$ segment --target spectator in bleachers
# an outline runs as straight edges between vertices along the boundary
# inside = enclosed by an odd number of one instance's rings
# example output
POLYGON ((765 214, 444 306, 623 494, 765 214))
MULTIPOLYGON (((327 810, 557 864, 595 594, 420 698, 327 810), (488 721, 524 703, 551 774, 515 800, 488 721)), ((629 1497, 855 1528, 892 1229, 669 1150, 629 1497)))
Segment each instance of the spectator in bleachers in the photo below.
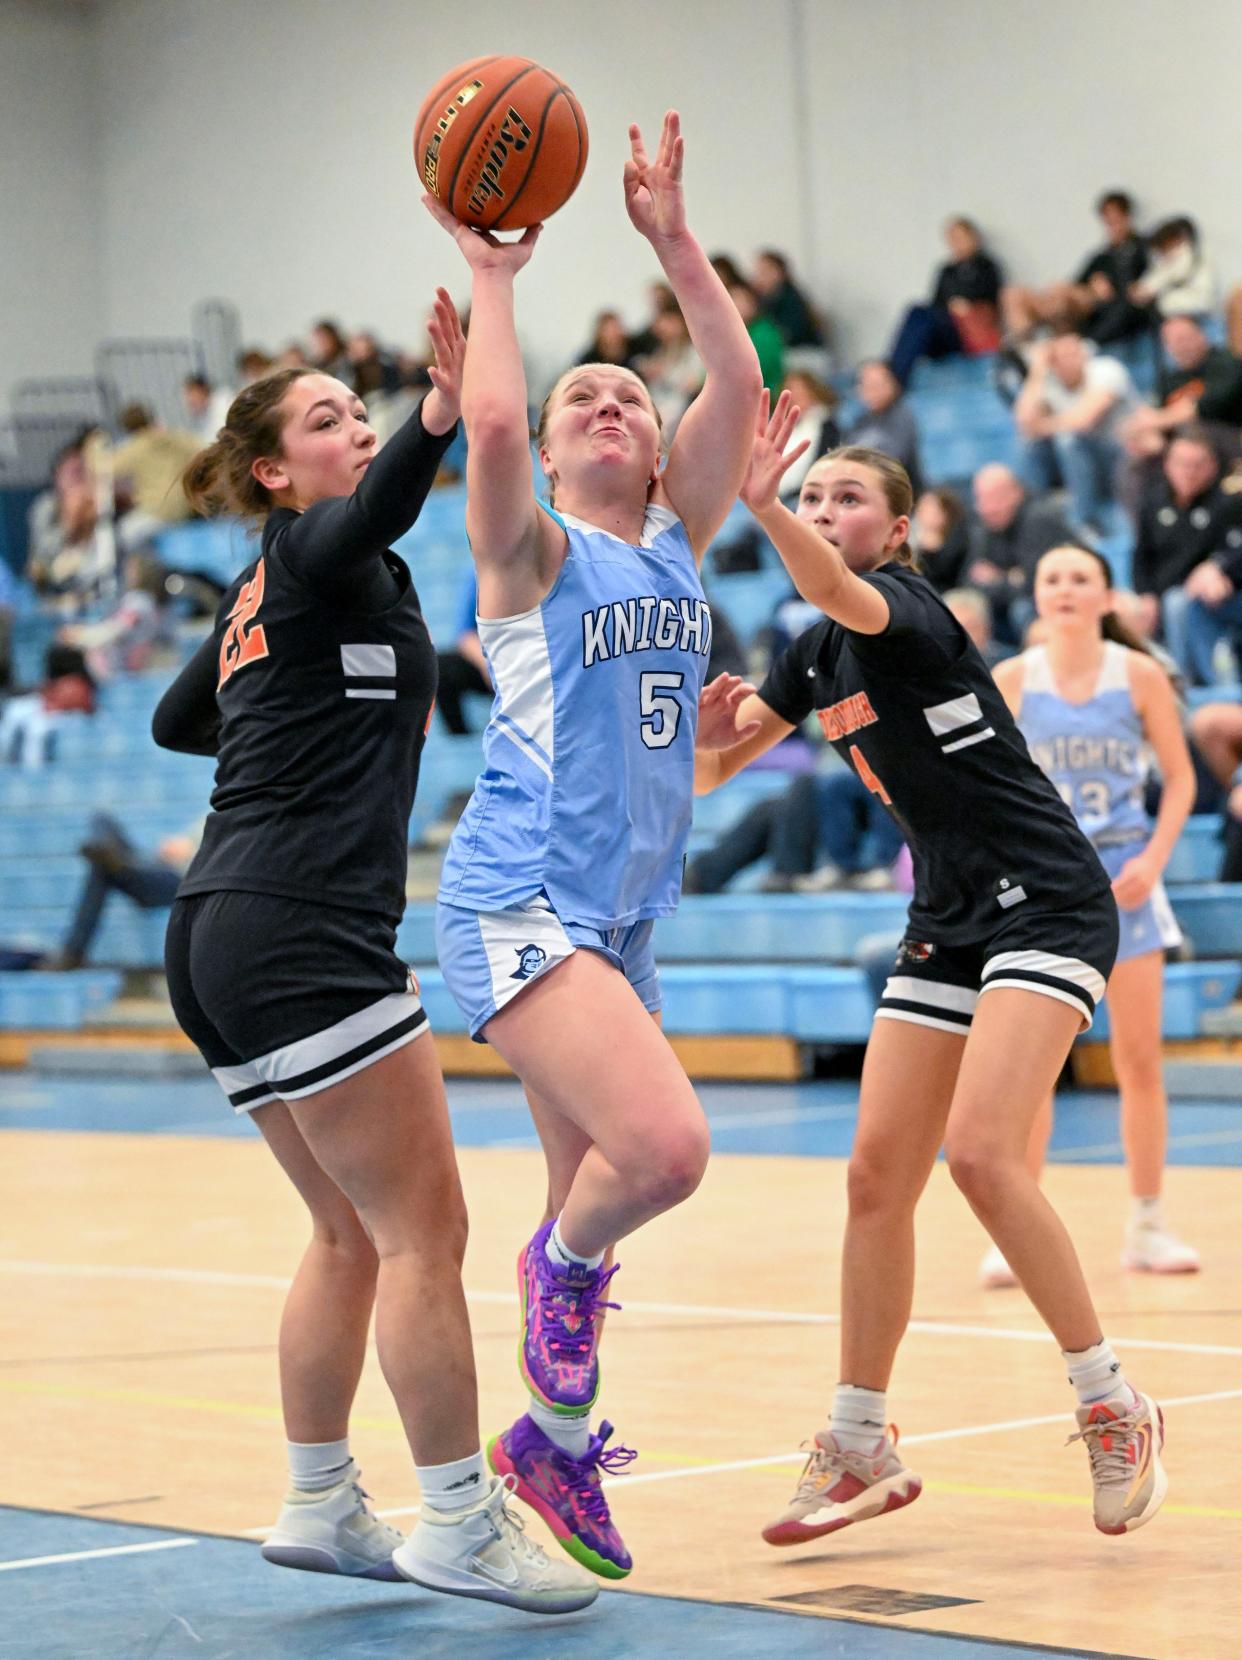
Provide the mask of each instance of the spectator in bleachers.
POLYGON ((1123 454, 1117 432, 1139 406, 1139 399, 1126 366, 1116 359, 1090 350, 1080 335, 1066 331, 1032 344, 1028 352, 1029 370, 1014 407, 1014 418, 1025 443, 1021 466, 1028 486, 1037 493, 1064 484, 1070 493, 1072 517, 1079 527, 1091 532, 1103 532, 1108 511, 1116 499, 1115 476, 1123 454))
POLYGON ((91 816, 88 838, 78 849, 89 870, 61 949, 41 964, 44 969, 66 971, 81 968, 86 962, 110 892, 122 893, 142 909, 164 909, 170 907, 201 839, 203 824, 201 820, 180 833, 163 837, 153 856, 145 855, 131 843, 117 820, 102 812, 91 816))
POLYGON ((46 650, 43 683, 31 692, 10 698, 0 713, 0 764, 22 765, 26 770, 38 770, 54 757, 55 732, 68 714, 94 714, 97 688, 81 649, 63 642, 55 642, 46 650))
MULTIPOLYGON (((341 328, 332 318, 322 318, 312 326, 309 337, 309 365, 319 372, 326 374, 350 384, 351 368, 346 338, 341 328)), ((282 365, 291 367, 303 365, 282 365)))
POLYGON ((784 376, 785 348, 781 333, 774 321, 762 310, 759 294, 750 283, 742 279, 730 286, 728 291, 743 320, 759 361, 764 384, 773 402, 778 396, 784 376))
POLYGON ((747 280, 739 265, 732 255, 724 252, 717 252, 711 256, 709 262, 726 289, 730 288, 747 280))
POLYGON ((890 871, 903 845, 900 832, 874 796, 850 770, 834 768, 823 774, 808 773, 794 779, 784 791, 756 801, 713 847, 688 861, 683 879, 683 893, 719 893, 742 870, 766 857, 773 866, 758 884, 763 892, 820 891, 843 887, 873 891, 894 886, 890 871))
POLYGON ((972 483, 975 517, 969 528, 963 582, 985 594, 991 607, 993 628, 999 640, 1017 645, 1034 610, 1030 595, 1035 569, 1040 558, 1052 547, 1077 540, 1074 533, 1055 502, 1030 497, 1012 468, 991 462, 977 472, 972 483))
POLYGON ((685 319, 679 306, 656 312, 650 326, 658 344, 651 353, 637 360, 634 366, 647 386, 661 422, 666 442, 670 442, 685 410, 701 388, 705 373, 702 360, 693 345, 685 319))
POLYGON ((12 674, 12 626, 17 604, 18 592, 17 578, 5 558, 0 554, 0 694, 7 692, 11 686, 12 674))
POLYGON ((1189 725, 1190 738, 1226 795, 1223 826, 1224 853, 1218 880, 1225 882, 1242 882, 1242 703, 1234 701, 1205 704, 1193 712, 1189 725))
POLYGON ((1148 268, 1128 292, 1132 301, 1141 306, 1153 305, 1162 319, 1185 316, 1203 318, 1215 311, 1219 295, 1218 281, 1214 270, 1202 252, 1197 225, 1187 216, 1181 215, 1166 220, 1154 229, 1148 239, 1151 256, 1148 268))
POLYGON ((797 496, 806 473, 815 460, 837 446, 841 441, 840 430, 834 413, 840 401, 834 389, 807 368, 792 367, 786 371, 783 386, 801 412, 791 439, 792 447, 806 440, 809 449, 788 469, 782 484, 782 496, 797 496))
POLYGON ((93 621, 67 624, 59 630, 59 639, 84 651, 92 676, 103 681, 119 673, 139 673, 151 666, 155 653, 171 644, 171 630, 168 614, 167 572, 157 559, 147 552, 135 552, 126 557, 123 570, 123 591, 115 607, 107 616, 93 621))
POLYGON ((41 599, 67 617, 91 605, 113 573, 109 547, 98 532, 98 504, 94 479, 87 462, 85 448, 89 433, 83 432, 57 455, 53 463, 51 487, 33 500, 28 517, 28 553, 26 574, 41 599))
POLYGON ((1009 285, 1002 290, 1001 301, 1008 339, 1015 344, 1027 340, 1038 328, 1069 320, 1096 343, 1105 344, 1142 334, 1150 328, 1150 310, 1131 299, 1131 290, 1148 268, 1147 245, 1134 226, 1132 199, 1125 191, 1104 192, 1095 206, 1106 233, 1106 244, 1086 259, 1072 281, 1054 283, 1042 289, 1009 285))
POLYGON ((621 317, 617 310, 607 309, 598 313, 595 319, 591 337, 584 349, 574 361, 579 365, 594 363, 606 363, 630 367, 633 355, 630 340, 621 317))
POLYGON ((926 490, 918 497, 911 523, 910 541, 917 555, 919 570, 941 594, 957 587, 967 557, 969 521, 965 505, 954 491, 942 487, 926 490))
POLYGON ((401 383, 401 370, 396 356, 381 347, 375 335, 366 329, 352 334, 345 345, 350 370, 344 379, 364 401, 378 394, 393 395, 399 390, 401 383))
POLYGON ((181 428, 205 444, 214 441, 217 432, 225 422, 231 400, 231 393, 225 388, 216 389, 203 374, 193 373, 185 377, 182 383, 183 414, 181 428))
POLYGON ((648 284, 648 294, 650 305, 649 319, 629 339, 629 349, 631 356, 630 367, 637 367, 638 361, 657 352, 662 342, 656 326, 659 319, 665 312, 676 312, 679 308, 671 287, 661 279, 648 284))
POLYGON ((929 303, 910 307, 897 331, 888 359, 898 381, 905 387, 915 362, 922 356, 939 358, 964 352, 971 355, 994 351, 1000 342, 998 306, 1003 277, 999 265, 986 249, 980 233, 972 221, 961 217, 948 221, 943 232, 952 258, 940 267, 929 303))
POLYGON ((463 696, 470 691, 492 697, 493 689, 490 671, 477 629, 477 579, 472 565, 462 588, 455 643, 451 650, 438 652, 438 675, 436 707, 448 731, 455 735, 464 735, 473 730, 464 713, 463 696))
POLYGON ((946 606, 965 631, 989 669, 1012 654, 1012 648, 997 641, 992 628, 990 605, 985 596, 975 588, 950 588, 942 596, 946 606))
POLYGON ((118 495, 128 497, 133 506, 117 516, 116 529, 118 543, 127 552, 146 545, 157 532, 169 524, 181 522, 193 514, 182 487, 181 476, 188 463, 204 446, 191 434, 168 429, 156 421, 150 408, 140 403, 131 403, 121 410, 118 423, 129 436, 112 451, 111 462, 118 495))
POLYGON ((239 390, 263 378, 272 371, 274 365, 273 360, 267 352, 257 347, 250 347, 239 353, 236 360, 237 379, 239 390))
POLYGON ((784 253, 771 248, 760 251, 755 259, 750 281, 758 295, 764 312, 778 328, 792 361, 799 361, 796 354, 810 352, 820 359, 825 342, 823 329, 815 309, 793 276, 788 258, 784 253))
POLYGON ((919 454, 919 434, 916 416, 903 394, 903 386, 886 362, 872 358, 858 365, 856 393, 863 408, 844 434, 844 444, 872 448, 901 462, 910 478, 912 488, 917 497, 922 488, 919 454))
POLYGON ((1219 435, 1236 450, 1242 422, 1242 362, 1224 347, 1213 346, 1198 321, 1188 316, 1170 318, 1161 326, 1161 342, 1168 359, 1158 375, 1154 405, 1143 405, 1127 419, 1121 434, 1129 454, 1138 459, 1162 452, 1169 430, 1193 421, 1228 429, 1219 435))
MULTIPOLYGON (((1156 635, 1162 620, 1166 642, 1183 669, 1192 674, 1187 635, 1187 614, 1191 597, 1182 586, 1202 565, 1219 563, 1222 571, 1235 571, 1242 544, 1242 495, 1226 493, 1221 487, 1221 460, 1210 433, 1201 427, 1187 427, 1174 435, 1165 454, 1161 471, 1149 482, 1140 505, 1133 558, 1133 583, 1142 603, 1143 632, 1156 635)), ((1208 593, 1204 577, 1198 585, 1208 593)))

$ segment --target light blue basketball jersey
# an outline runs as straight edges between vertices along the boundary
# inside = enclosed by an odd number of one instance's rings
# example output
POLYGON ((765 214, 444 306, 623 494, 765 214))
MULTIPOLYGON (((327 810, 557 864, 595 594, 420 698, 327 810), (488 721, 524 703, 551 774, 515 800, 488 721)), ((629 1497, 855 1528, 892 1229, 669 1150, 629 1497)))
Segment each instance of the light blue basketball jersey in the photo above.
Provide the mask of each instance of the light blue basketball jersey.
POLYGON ((670 509, 648 507, 639 547, 571 516, 552 514, 569 535, 567 555, 553 588, 537 608, 514 617, 477 621, 496 693, 484 741, 484 770, 451 840, 441 878, 440 897, 445 903, 485 912, 513 907, 543 890, 561 919, 607 929, 673 912, 679 899, 682 864, 691 818, 697 711, 711 644, 711 620, 686 528, 670 509))
POLYGON ((1149 754, 1142 723, 1131 696, 1127 667, 1128 649, 1118 643, 1105 640, 1103 661, 1094 696, 1082 705, 1069 702, 1057 693, 1045 648, 1037 646, 1024 653, 1020 727, 1035 761, 1053 782, 1096 849, 1148 840, 1152 825, 1144 805, 1144 788, 1149 768, 1149 754))

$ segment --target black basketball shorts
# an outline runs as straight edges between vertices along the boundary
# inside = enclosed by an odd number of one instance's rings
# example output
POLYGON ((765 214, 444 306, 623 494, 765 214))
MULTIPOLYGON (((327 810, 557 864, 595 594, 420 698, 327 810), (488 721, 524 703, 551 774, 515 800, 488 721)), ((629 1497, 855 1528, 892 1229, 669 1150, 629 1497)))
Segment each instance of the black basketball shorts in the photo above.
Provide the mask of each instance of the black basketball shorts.
POLYGON ((181 1027, 194 1042, 237 1113, 251 1111, 274 1100, 298 1100, 344 1080, 420 1035, 428 1027, 414 975, 395 954, 395 930, 382 916, 262 894, 230 891, 187 896, 174 902, 166 935, 165 964, 172 1007, 181 1027))
POLYGON ((1018 911, 1009 914, 986 941, 949 945, 909 933, 903 939, 875 1017, 901 1020, 963 1035, 969 1031, 979 996, 998 987, 1016 988, 1051 997, 1081 1011, 1083 1031, 1090 1027, 1117 954, 1119 925, 1116 905, 1110 890, 1104 890, 1063 910, 1018 911))

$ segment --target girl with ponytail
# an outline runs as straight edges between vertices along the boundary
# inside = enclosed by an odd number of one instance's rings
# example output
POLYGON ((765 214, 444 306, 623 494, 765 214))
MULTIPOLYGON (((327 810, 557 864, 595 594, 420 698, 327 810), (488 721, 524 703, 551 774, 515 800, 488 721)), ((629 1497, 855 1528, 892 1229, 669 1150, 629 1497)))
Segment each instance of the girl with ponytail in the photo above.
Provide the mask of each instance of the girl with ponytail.
MULTIPOLYGON (((1197 1271, 1199 1255, 1174 1234, 1161 1212, 1161 1192, 1167 1133, 1167 1104, 1161 1064, 1161 1012, 1164 954, 1182 938, 1163 887, 1162 874, 1190 810, 1196 789, 1170 678, 1150 650, 1114 613, 1111 568, 1100 553, 1067 545, 1046 552, 1036 568, 1034 595, 1045 642, 997 666, 994 677, 1036 760, 1049 775, 1096 850, 1110 877, 1120 916, 1120 946, 1107 992, 1112 1060, 1120 1091, 1122 1131, 1133 1199, 1121 1264, 1135 1271, 1172 1273, 1197 1271), (1149 752, 1154 755, 1164 786, 1154 825, 1143 804, 1149 752)), ((1051 1096, 1032 1127, 1027 1166, 1038 1177, 1052 1126, 1051 1096)), ((998 1249, 985 1256, 980 1277, 991 1288, 1018 1283, 998 1249)))

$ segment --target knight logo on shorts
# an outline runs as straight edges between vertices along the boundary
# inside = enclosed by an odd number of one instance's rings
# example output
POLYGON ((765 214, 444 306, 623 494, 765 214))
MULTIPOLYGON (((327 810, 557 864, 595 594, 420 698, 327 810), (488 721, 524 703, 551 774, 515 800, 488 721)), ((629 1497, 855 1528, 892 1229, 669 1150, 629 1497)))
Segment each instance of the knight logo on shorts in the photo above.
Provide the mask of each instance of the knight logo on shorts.
POLYGON ((532 943, 517 949, 519 961, 517 970, 509 977, 514 980, 526 981, 538 973, 547 962, 547 954, 544 949, 532 943))

